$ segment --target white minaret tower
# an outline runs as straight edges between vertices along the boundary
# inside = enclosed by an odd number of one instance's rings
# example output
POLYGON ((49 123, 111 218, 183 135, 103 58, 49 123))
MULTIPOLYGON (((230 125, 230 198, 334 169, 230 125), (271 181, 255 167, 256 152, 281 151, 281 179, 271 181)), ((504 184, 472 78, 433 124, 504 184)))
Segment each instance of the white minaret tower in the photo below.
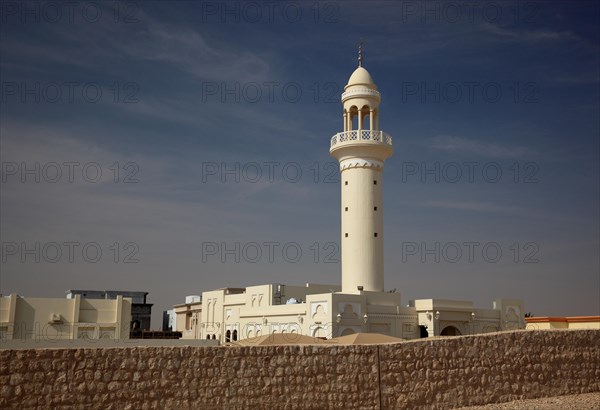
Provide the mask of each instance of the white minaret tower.
POLYGON ((352 74, 341 96, 343 106, 344 130, 331 138, 330 154, 339 161, 341 177, 341 239, 342 293, 356 293, 361 287, 364 291, 384 292, 383 235, 383 168, 385 159, 392 155, 392 138, 379 130, 379 106, 381 99, 380 94, 368 71, 362 67, 362 42, 359 48, 358 67, 352 74))

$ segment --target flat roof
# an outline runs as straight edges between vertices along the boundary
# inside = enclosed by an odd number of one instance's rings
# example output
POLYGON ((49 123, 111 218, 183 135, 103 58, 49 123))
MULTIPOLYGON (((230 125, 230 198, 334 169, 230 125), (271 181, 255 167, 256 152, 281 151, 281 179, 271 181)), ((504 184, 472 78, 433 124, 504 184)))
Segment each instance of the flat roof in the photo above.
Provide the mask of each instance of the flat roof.
POLYGON ((570 322, 574 323, 579 322, 600 322, 600 316, 570 316, 568 317, 526 317, 525 320, 529 323, 537 323, 558 322, 570 322))
POLYGON ((119 290, 106 290, 86 289, 70 289, 64 292, 66 293, 81 292, 94 292, 115 293, 134 293, 147 295, 150 292, 143 291, 139 291, 119 290))

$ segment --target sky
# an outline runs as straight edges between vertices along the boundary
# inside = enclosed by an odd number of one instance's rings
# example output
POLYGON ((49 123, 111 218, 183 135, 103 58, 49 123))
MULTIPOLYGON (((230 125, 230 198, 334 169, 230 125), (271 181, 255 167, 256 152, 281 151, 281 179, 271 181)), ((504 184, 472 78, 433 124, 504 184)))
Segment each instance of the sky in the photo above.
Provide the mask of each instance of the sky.
POLYGON ((146 290, 153 307, 153 328, 160 328, 162 311, 206 290, 270 283, 296 284, 313 283, 340 284, 340 175, 329 150, 330 138, 344 129, 340 93, 357 64, 358 42, 363 38, 363 64, 381 91, 380 128, 393 137, 394 155, 386 161, 384 173, 385 289, 400 291, 404 303, 421 298, 472 300, 478 308, 491 308, 494 298, 524 299, 525 309, 536 316, 600 315, 599 216, 600 8, 597 1, 542 2, 442 1, 160 1, 18 2, 0 1, 1 272, 0 293, 35 297, 63 297, 67 289, 146 290))

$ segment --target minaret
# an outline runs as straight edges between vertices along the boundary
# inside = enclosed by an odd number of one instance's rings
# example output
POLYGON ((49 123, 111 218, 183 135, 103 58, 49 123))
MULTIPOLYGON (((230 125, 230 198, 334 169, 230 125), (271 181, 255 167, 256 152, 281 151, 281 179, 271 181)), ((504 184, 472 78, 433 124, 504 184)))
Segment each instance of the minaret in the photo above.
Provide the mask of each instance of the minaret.
POLYGON ((379 130, 379 106, 381 99, 380 94, 368 71, 362 67, 362 42, 359 48, 358 67, 352 74, 341 96, 344 124, 343 131, 333 136, 331 140, 330 154, 339 161, 341 177, 341 249, 342 293, 356 293, 361 286, 364 291, 384 291, 383 224, 383 168, 385 159, 392 155, 392 138, 379 130))

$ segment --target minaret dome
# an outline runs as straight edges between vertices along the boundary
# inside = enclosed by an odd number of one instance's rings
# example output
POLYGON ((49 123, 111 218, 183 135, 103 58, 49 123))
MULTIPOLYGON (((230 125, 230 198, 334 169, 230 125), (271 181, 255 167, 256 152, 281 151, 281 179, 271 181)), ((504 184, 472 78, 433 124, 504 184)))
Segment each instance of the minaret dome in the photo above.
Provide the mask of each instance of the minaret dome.
POLYGON ((351 75, 345 88, 346 89, 351 86, 356 85, 361 85, 374 87, 376 90, 376 86, 369 72, 363 67, 359 66, 351 75))

